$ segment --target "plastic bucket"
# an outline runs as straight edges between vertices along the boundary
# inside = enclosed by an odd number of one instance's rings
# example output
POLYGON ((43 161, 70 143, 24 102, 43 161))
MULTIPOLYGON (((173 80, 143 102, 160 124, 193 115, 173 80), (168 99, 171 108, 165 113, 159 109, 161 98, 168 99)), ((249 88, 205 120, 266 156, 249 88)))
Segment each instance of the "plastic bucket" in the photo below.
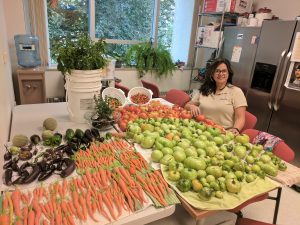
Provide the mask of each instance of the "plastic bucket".
POLYGON ((77 88, 88 88, 98 86, 102 85, 101 84, 101 79, 99 76, 82 78, 77 77, 73 76, 66 76, 66 89, 72 88, 70 89, 77 88))
POLYGON ((101 83, 100 85, 88 88, 74 88, 66 87, 66 95, 67 107, 69 114, 70 120, 74 122, 83 123, 87 122, 86 121, 83 115, 87 112, 90 112, 94 110, 94 95, 98 96, 100 94, 101 88, 101 83))
POLYGON ((104 69, 100 69, 96 70, 71 70, 71 75, 68 75, 74 77, 75 77, 79 79, 85 79, 94 77, 98 77, 100 80, 104 75, 102 74, 106 74, 106 70, 104 69))

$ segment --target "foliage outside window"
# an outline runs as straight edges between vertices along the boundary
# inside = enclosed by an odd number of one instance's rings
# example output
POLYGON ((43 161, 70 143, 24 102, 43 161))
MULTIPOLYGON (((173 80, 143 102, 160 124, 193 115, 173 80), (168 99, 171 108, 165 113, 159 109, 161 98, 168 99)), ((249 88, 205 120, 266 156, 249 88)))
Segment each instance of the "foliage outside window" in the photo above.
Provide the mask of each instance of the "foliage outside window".
MULTIPOLYGON (((126 0, 122 1, 118 0, 47 0, 48 31, 50 54, 53 47, 63 37, 75 37, 83 33, 88 34, 95 40, 103 38, 107 43, 108 51, 108 55, 118 59, 123 58, 131 45, 141 43, 152 41, 156 45, 160 45, 169 51, 173 49, 175 18, 179 10, 183 15, 187 8, 176 6, 177 2, 193 1, 195 0, 126 0)), ((185 15, 190 16, 190 11, 185 15)), ((57 63, 52 60, 51 63, 57 63)), ((176 48, 181 47, 177 45, 176 48)), ((179 24, 179 27, 183 25, 179 24)))

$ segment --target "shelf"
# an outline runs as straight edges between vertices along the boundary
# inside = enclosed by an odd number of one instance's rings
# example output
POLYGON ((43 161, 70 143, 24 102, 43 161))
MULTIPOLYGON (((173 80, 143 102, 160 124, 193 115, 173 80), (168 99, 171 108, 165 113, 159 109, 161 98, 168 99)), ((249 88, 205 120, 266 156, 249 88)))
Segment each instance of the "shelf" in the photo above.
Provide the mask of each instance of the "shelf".
POLYGON ((200 45, 196 45, 195 48, 202 48, 215 49, 216 51, 217 47, 212 47, 200 45))
MULTIPOLYGON (((200 13, 199 16, 213 16, 211 17, 218 16, 222 16, 223 14, 223 12, 211 12, 209 13, 200 13)), ((235 13, 225 12, 224 15, 224 17, 238 17, 239 15, 239 13, 235 13)))

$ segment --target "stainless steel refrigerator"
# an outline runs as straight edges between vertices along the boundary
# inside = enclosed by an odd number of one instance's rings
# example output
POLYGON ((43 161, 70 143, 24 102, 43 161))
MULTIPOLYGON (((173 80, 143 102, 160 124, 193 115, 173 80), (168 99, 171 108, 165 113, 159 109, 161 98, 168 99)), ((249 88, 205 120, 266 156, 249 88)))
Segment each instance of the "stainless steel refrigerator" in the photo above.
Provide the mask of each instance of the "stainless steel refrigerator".
MULTIPOLYGON (((240 65, 237 67, 241 70, 234 76, 241 76, 245 81, 244 85, 247 90, 245 91, 248 104, 247 110, 257 116, 258 120, 256 129, 266 131, 281 138, 296 152, 300 153, 300 87, 296 88, 291 85, 292 81, 291 73, 294 72, 297 62, 292 62, 291 57, 296 35, 300 32, 300 22, 294 21, 285 21, 276 20, 272 21, 264 21, 257 40, 257 48, 250 49, 249 60, 243 60, 241 55, 240 65), (248 64, 247 68, 241 65, 248 64), (244 78, 249 77, 249 82, 244 78), (256 53, 253 58, 253 51, 256 53)), ((224 35, 225 39, 224 46, 226 50, 226 33, 224 35)), ((225 50, 223 56, 226 57, 225 50)))

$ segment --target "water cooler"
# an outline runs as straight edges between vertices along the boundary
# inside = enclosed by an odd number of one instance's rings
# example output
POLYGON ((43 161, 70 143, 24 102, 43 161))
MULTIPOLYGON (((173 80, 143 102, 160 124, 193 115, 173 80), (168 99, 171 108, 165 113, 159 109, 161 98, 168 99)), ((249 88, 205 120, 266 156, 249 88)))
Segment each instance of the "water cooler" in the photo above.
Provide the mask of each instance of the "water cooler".
POLYGON ((14 37, 16 50, 17 54, 18 64, 23 67, 27 68, 31 68, 36 67, 41 65, 41 61, 39 53, 39 40, 37 36, 25 35, 15 35, 14 37))

